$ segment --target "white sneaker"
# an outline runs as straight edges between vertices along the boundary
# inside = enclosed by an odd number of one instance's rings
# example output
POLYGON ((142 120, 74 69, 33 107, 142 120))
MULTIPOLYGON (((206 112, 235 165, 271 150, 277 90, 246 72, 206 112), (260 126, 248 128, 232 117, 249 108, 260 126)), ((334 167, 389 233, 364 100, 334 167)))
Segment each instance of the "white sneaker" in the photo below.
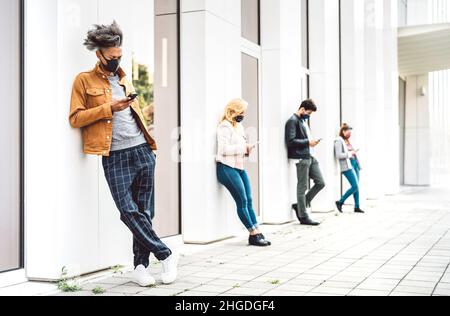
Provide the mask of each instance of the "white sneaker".
POLYGON ((149 272, 150 271, 143 266, 144 265, 140 265, 134 270, 133 275, 133 281, 142 287, 147 287, 152 286, 156 284, 156 280, 153 277, 149 272))
POLYGON ((162 266, 163 270, 161 277, 163 284, 170 284, 174 282, 176 280, 177 276, 177 272, 179 256, 177 253, 173 253, 172 255, 162 262, 162 266))

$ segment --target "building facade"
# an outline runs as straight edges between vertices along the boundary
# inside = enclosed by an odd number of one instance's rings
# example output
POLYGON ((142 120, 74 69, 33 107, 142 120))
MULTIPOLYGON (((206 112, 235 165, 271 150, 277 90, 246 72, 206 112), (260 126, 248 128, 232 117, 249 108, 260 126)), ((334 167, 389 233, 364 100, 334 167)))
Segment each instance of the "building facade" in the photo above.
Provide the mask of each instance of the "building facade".
POLYGON ((132 237, 121 222, 104 179, 101 158, 82 154, 81 132, 71 128, 68 121, 69 103, 73 79, 80 72, 93 68, 97 60, 82 45, 87 30, 95 23, 110 23, 115 19, 122 27, 125 34, 123 67, 137 88, 147 115, 149 127, 159 143, 156 189, 157 230, 171 244, 189 243, 206 244, 225 239, 242 232, 231 197, 218 183, 215 170, 216 128, 225 106, 231 98, 242 97, 251 103, 245 123, 249 140, 262 143, 248 163, 258 215, 262 223, 281 224, 295 220, 290 205, 296 200, 296 167, 288 160, 284 140, 284 123, 298 108, 301 101, 309 97, 315 100, 320 109, 310 122, 315 136, 324 139, 316 153, 328 186, 314 202, 313 212, 330 212, 345 186, 334 158, 333 145, 341 123, 346 122, 353 126, 363 165, 362 192, 365 199, 374 199, 399 192, 404 161, 397 50, 397 27, 403 13, 401 4, 390 0, 134 0, 127 2, 116 0, 6 0, 1 2, 2 38, 7 39, 7 58, 0 61, 6 75, 1 79, 0 92, 6 99, 0 126, 0 143, 6 154, 0 158, 0 169, 3 176, 0 185, 0 271, 13 271, 30 279, 52 280, 59 279, 62 267, 67 267, 70 275, 79 275, 130 262, 132 237))
POLYGON ((401 63, 403 69, 401 73, 406 92, 405 125, 405 168, 410 171, 405 174, 404 183, 412 185, 442 185, 447 184, 450 178, 449 164, 450 160, 450 132, 448 128, 450 117, 448 106, 450 99, 448 92, 450 88, 450 61, 448 57, 450 53, 448 47, 450 32, 450 5, 449 1, 431 0, 409 0, 404 3, 403 9, 406 13, 406 18, 401 26, 405 28, 401 32, 407 31, 419 34, 408 40, 406 35, 401 41, 399 56, 404 56, 403 51, 413 51, 417 54, 421 54, 420 59, 415 56, 411 56, 401 63), (420 48, 420 43, 425 44, 420 48))

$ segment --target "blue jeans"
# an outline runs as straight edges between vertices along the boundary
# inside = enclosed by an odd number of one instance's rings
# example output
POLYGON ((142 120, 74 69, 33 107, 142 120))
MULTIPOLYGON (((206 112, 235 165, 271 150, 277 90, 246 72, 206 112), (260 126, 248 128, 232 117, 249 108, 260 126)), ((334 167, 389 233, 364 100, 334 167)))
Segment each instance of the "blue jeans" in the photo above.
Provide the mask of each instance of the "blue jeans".
POLYGON ((234 199, 236 203, 238 216, 246 228, 250 231, 254 231, 258 226, 258 224, 255 212, 253 208, 250 182, 246 171, 232 168, 221 163, 217 163, 217 176, 220 183, 226 187, 234 199))
POLYGON ((351 187, 344 195, 341 199, 339 203, 344 204, 347 199, 351 196, 353 195, 354 196, 355 204, 355 208, 359 208, 360 206, 360 193, 359 189, 360 169, 358 163, 356 159, 351 159, 352 166, 353 168, 352 169, 345 172, 343 174, 351 185, 351 187))

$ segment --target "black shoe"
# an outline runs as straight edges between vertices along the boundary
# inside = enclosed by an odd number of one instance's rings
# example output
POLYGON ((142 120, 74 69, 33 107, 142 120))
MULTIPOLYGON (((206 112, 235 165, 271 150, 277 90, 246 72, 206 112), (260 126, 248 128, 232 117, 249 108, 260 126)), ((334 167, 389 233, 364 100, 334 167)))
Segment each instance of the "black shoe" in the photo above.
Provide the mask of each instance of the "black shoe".
POLYGON ((321 224, 312 220, 308 217, 304 217, 306 218, 300 218, 300 222, 302 225, 309 226, 318 226, 321 224))
POLYGON ((268 242, 268 243, 270 247, 272 245, 270 241, 269 242, 263 234, 259 234, 261 238, 268 242))
POLYGON ((359 208, 355 208, 355 213, 365 214, 365 212, 359 208))
POLYGON ((249 236, 249 245, 253 246, 262 247, 267 247, 271 245, 270 242, 267 241, 263 238, 262 238, 261 234, 257 235, 253 235, 249 236))
POLYGON ((343 204, 339 201, 337 201, 336 204, 336 206, 339 212, 342 213, 343 213, 342 207, 343 209, 343 204))

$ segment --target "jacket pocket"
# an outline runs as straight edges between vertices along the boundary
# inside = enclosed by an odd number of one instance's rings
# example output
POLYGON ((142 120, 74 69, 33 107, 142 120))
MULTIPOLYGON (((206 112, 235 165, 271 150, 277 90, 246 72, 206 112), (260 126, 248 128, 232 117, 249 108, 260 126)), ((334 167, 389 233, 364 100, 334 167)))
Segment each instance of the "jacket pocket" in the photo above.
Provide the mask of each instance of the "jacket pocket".
POLYGON ((106 99, 105 89, 99 88, 89 88, 85 90, 88 98, 88 103, 87 101, 88 108, 94 108, 99 106, 105 103, 106 99))
POLYGON ((104 89, 94 88, 88 88, 86 91, 86 92, 89 96, 93 96, 94 97, 104 95, 105 93, 104 89))

